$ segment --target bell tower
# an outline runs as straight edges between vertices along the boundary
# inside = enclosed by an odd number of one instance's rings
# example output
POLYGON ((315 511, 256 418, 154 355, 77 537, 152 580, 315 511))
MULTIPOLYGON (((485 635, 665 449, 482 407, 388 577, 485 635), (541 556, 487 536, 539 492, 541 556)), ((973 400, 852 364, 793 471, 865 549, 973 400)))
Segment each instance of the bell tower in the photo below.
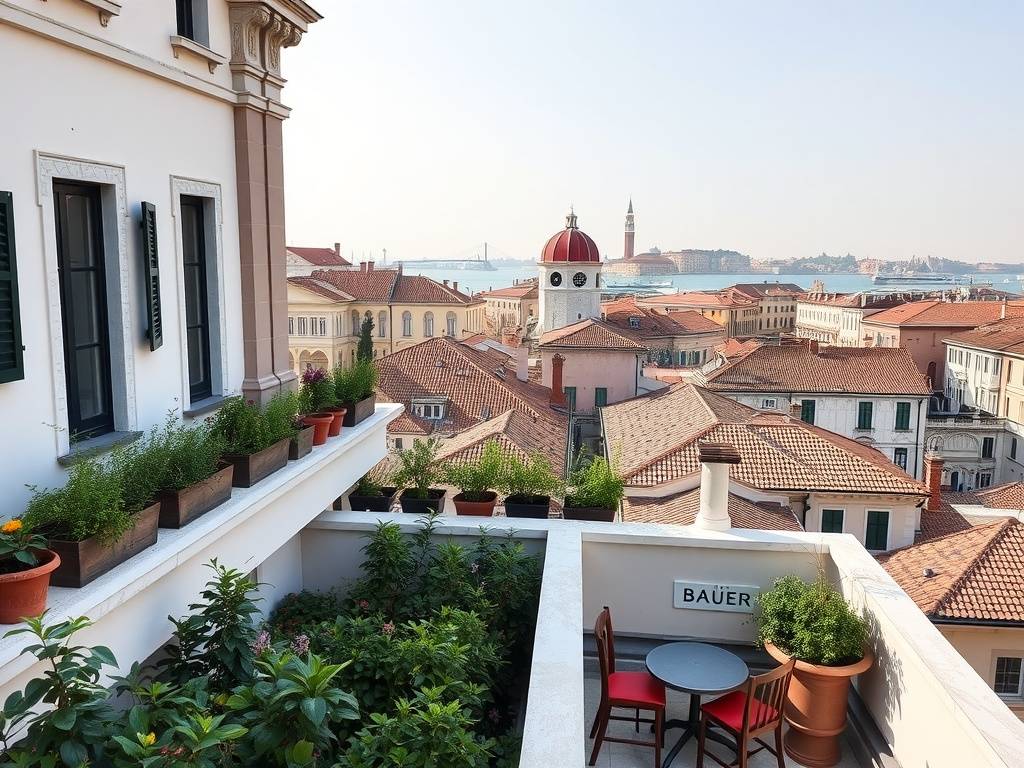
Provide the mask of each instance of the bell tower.
POLYGON ((633 204, 630 198, 625 221, 624 252, 624 259, 629 259, 633 258, 635 251, 635 230, 633 204))
POLYGON ((601 287, 601 259, 597 246, 591 238, 579 229, 575 213, 571 212, 567 217, 565 229, 552 236, 544 247, 538 265, 539 314, 540 318, 538 333, 555 330, 583 319, 600 317, 601 287))

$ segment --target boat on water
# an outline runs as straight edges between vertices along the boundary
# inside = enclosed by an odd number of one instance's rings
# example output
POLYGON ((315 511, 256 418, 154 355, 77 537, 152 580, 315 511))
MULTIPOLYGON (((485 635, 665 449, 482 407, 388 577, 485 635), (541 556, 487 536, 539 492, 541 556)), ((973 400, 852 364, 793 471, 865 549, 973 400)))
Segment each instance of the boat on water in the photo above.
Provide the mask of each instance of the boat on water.
POLYGON ((605 287, 619 289, 655 289, 672 287, 672 281, 664 281, 646 282, 624 283, 617 283, 607 284, 605 287))
POLYGON ((945 273, 919 272, 903 272, 876 273, 871 280, 876 284, 958 284, 962 281, 953 275, 945 273))

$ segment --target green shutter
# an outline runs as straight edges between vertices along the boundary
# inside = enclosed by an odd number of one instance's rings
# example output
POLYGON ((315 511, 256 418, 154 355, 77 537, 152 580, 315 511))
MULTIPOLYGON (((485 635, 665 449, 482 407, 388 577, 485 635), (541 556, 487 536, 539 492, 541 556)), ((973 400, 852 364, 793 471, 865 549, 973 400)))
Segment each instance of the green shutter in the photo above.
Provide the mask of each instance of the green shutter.
POLYGON ((870 402, 860 402, 858 409, 858 418, 857 429, 866 430, 872 429, 872 418, 873 404, 870 402))
POLYGON ((843 521, 844 511, 840 509, 822 509, 822 516, 821 531, 829 533, 843 533, 843 521))
POLYGON ((158 251, 156 209, 152 203, 144 202, 141 205, 141 216, 142 238, 149 328, 147 333, 150 343, 150 349, 154 351, 162 346, 163 340, 160 289, 159 256, 158 251))
POLYGON ((910 426, 910 403, 904 402, 898 402, 896 405, 896 418, 895 429, 900 430, 909 430, 910 426))
POLYGON ((816 404, 815 400, 802 400, 801 405, 801 420, 806 423, 813 425, 815 420, 815 412, 816 404))
POLYGON ((889 513, 886 511, 867 511, 867 522, 865 540, 865 548, 869 550, 874 550, 878 551, 887 549, 887 538, 889 518, 889 513))
POLYGON ((595 390, 595 406, 599 407, 603 407, 607 405, 607 388, 603 387, 597 387, 595 390))
POLYGON ((13 202, 12 194, 8 192, 0 192, 0 383, 25 379, 17 273, 13 202))

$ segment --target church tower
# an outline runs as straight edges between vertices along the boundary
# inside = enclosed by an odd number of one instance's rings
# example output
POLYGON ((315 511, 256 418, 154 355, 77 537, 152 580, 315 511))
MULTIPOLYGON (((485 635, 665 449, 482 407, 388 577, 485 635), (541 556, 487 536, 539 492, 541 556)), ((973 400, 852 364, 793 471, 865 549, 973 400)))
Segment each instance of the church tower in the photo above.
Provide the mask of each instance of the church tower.
POLYGON ((594 241, 578 228, 575 212, 569 212, 565 229, 552 236, 545 245, 538 265, 539 275, 539 304, 540 324, 537 333, 555 330, 587 318, 601 318, 601 263, 600 254, 594 241))
POLYGON ((630 199, 625 221, 625 235, 624 258, 629 259, 633 258, 635 251, 635 231, 633 205, 630 197, 630 199))

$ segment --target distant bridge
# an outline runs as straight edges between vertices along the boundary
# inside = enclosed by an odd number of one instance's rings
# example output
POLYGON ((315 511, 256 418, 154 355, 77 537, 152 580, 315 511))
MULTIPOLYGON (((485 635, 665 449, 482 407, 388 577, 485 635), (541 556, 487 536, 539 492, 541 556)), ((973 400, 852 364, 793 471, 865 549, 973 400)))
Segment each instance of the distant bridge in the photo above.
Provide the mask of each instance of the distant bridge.
POLYGON ((488 261, 488 243, 484 242, 482 258, 479 251, 472 257, 462 258, 420 260, 399 260, 392 263, 405 266, 423 268, 452 268, 466 270, 483 270, 490 271, 496 268, 488 261))

